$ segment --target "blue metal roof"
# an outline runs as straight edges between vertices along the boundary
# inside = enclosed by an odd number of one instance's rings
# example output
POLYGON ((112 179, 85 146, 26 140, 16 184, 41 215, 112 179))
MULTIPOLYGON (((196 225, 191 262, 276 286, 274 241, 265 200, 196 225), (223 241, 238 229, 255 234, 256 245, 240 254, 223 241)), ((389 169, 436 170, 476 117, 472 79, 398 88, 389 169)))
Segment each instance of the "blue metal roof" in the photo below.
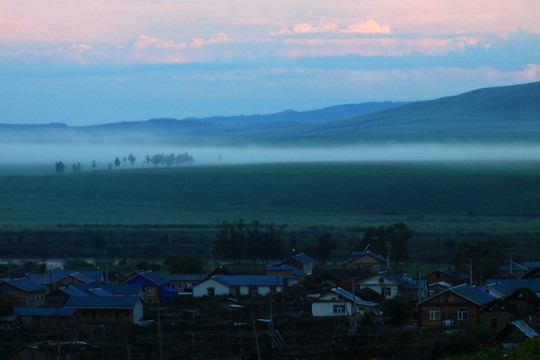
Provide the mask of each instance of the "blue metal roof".
POLYGON ((515 326, 516 327, 529 338, 539 337, 539 334, 530 327, 526 322, 522 320, 517 320, 519 321, 514 321, 510 324, 515 326))
POLYGON ((527 267, 526 267, 515 262, 504 261, 506 262, 498 268, 501 271, 527 271, 527 267))
POLYGON ((25 278, 16 278, 18 279, 6 280, 2 281, 4 282, 0 282, 0 284, 6 284, 13 287, 28 293, 33 292, 47 291, 47 288, 35 282, 25 278))
POLYGON ((115 295, 131 295, 135 296, 140 294, 141 290, 141 285, 123 284, 101 284, 97 287, 92 284, 71 284, 70 287, 76 288, 82 292, 85 292, 91 289, 100 288, 109 293, 115 295))
POLYGON ((509 288, 499 283, 485 283, 487 284, 483 287, 490 290, 495 291, 499 293, 503 296, 505 297, 510 295, 513 291, 509 288))
POLYGON ((23 316, 46 317, 72 317, 74 309, 64 308, 30 308, 14 307, 14 315, 23 316))
POLYGON ((60 281, 69 276, 71 276, 77 279, 86 283, 90 283, 103 282, 104 278, 103 271, 101 270, 87 270, 89 271, 81 270, 51 270, 44 274, 31 274, 30 279, 40 284, 48 285, 56 283, 60 281))
POLYGON ((279 275, 225 275, 219 274, 214 276, 211 278, 228 286, 283 286, 283 276, 279 275))
POLYGON ((353 251, 352 253, 352 257, 344 261, 343 264, 345 264, 364 256, 369 256, 374 258, 382 262, 387 262, 387 259, 380 255, 367 250, 368 251, 353 251))
POLYGON ((136 276, 135 276, 128 280, 123 283, 128 284, 139 284, 148 285, 153 284, 161 286, 171 281, 167 278, 159 274, 152 271, 136 271, 136 276), (145 279, 151 283, 142 283, 137 279, 145 279))
POLYGON ((536 268, 540 268, 540 261, 525 261, 523 265, 529 269, 536 268))
POLYGON ((203 281, 209 275, 207 274, 164 274, 163 276, 169 280, 170 281, 203 281))
POLYGON ((131 309, 140 301, 138 297, 130 296, 73 296, 68 299, 65 305, 66 308, 83 309, 131 309))
POLYGON ((293 271, 293 275, 297 277, 304 276, 305 272, 292 265, 285 265, 287 264, 281 265, 278 264, 274 265, 267 265, 264 270, 277 271, 293 271))
POLYGON ((528 288, 536 293, 540 293, 540 279, 489 279, 485 281, 488 284, 494 283, 498 283, 503 286, 511 290, 512 293, 515 289, 523 288, 528 288))

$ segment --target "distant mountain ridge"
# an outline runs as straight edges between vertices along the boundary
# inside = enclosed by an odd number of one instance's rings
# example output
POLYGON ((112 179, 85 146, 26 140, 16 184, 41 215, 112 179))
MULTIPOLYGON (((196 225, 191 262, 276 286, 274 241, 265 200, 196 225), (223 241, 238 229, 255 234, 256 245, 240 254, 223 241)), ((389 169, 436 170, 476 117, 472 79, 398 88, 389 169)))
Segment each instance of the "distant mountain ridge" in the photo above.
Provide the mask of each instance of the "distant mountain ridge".
POLYGON ((290 139, 315 137, 334 144, 340 141, 336 136, 347 136, 349 140, 358 134, 378 133, 383 134, 470 133, 517 132, 540 132, 540 82, 508 86, 485 88, 439 99, 409 103, 395 102, 375 102, 334 106, 312 111, 295 111, 289 110, 273 114, 262 115, 219 116, 204 118, 186 118, 181 120, 165 118, 152 119, 144 121, 120 122, 100 125, 71 127, 61 123, 42 125, 0 125, 0 138, 7 139, 21 138, 28 141, 77 141, 101 139, 118 140, 131 140, 144 139, 203 143, 207 141, 229 142, 233 141, 257 141, 263 139, 290 139))

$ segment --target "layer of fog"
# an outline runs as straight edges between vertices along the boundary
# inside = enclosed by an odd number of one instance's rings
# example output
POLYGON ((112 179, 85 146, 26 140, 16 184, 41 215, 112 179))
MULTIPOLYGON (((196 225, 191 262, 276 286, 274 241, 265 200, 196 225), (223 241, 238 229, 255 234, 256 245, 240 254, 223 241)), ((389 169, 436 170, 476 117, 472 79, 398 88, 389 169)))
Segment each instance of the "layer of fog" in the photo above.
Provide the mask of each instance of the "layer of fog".
POLYGON ((113 164, 117 156, 123 168, 133 166, 123 160, 131 153, 137 158, 133 167, 143 167, 147 155, 174 153, 178 154, 187 152, 195 158, 194 165, 293 162, 342 161, 457 161, 540 160, 540 144, 509 145, 499 144, 495 145, 477 144, 396 144, 362 145, 339 147, 288 147, 284 148, 270 147, 211 147, 156 145, 111 145, 71 144, 63 145, 10 143, 12 144, 0 144, 0 165, 49 164, 54 167, 55 162, 62 161, 68 171, 73 163, 81 163, 83 170, 90 170, 93 160, 97 164, 96 169, 107 168, 109 163, 113 164))

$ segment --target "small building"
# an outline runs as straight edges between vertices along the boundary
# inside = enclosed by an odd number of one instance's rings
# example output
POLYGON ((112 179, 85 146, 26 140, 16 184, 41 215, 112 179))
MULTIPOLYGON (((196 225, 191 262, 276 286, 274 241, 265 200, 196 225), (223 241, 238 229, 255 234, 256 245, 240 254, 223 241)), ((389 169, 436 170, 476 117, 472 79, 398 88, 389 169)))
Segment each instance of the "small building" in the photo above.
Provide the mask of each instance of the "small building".
POLYGON ((104 283, 104 274, 102 270, 51 270, 43 274, 30 274, 29 279, 48 288, 51 291, 63 286, 71 284, 99 284, 104 283))
POLYGON ((513 261, 508 261, 507 259, 503 265, 499 266, 500 275, 502 278, 509 279, 514 279, 512 278, 520 279, 524 277, 528 270, 525 266, 517 263, 513 261))
POLYGON ((469 282, 469 275, 459 270, 454 266, 450 266, 441 268, 426 275, 424 279, 430 284, 437 283, 442 281, 454 286, 469 282))
POLYGON ((177 290, 170 289, 166 286, 169 284, 169 279, 157 273, 142 270, 140 271, 135 271, 120 280, 119 283, 125 285, 138 285, 142 287, 143 295, 143 301, 151 303, 162 301, 173 292, 177 290))
POLYGON ((12 304, 13 306, 22 307, 37 307, 45 305, 45 297, 47 292, 47 288, 28 279, 24 278, 20 278, 16 279, 0 280, 0 303, 12 304))
POLYGON ((388 267, 387 268, 388 262, 386 258, 378 254, 372 252, 368 250, 363 251, 358 251, 352 252, 352 256, 348 259, 343 262, 343 268, 354 270, 366 270, 372 275, 377 274, 380 272, 387 271, 388 267))
POLYGON ((409 281, 403 279, 396 275, 385 272, 383 272, 376 275, 371 276, 358 283, 358 289, 366 287, 371 289, 376 292, 382 295, 387 299, 390 299, 398 295, 407 296, 408 292, 404 291, 409 281))
POLYGON ((484 291, 490 294, 496 298, 505 298, 511 294, 513 290, 505 286, 498 282, 496 283, 486 283, 482 288, 484 291))
POLYGON ((74 311, 74 319, 76 323, 81 324, 135 324, 143 319, 143 304, 139 298, 132 296, 73 296, 68 299, 63 309, 70 309, 74 311))
POLYGON ((208 274, 166 274, 162 275, 170 281, 166 285, 167 287, 175 290, 179 293, 191 293, 193 286, 201 282, 207 278, 208 274))
POLYGON ((352 316, 360 316, 366 313, 376 313, 379 306, 379 304, 374 302, 370 302, 362 299, 341 288, 334 288, 322 295, 311 303, 312 316, 319 317, 352 316))
POLYGON ((461 284, 433 296, 422 301, 418 304, 419 312, 419 321, 421 326, 463 326, 470 327, 471 325, 480 323, 480 312, 496 299, 493 296, 478 288, 470 286, 466 284, 461 284))
POLYGON ((329 289, 334 288, 341 288, 349 292, 353 292, 353 287, 355 292, 360 291, 359 283, 370 276, 369 270, 363 269, 359 270, 343 269, 315 269, 311 277, 312 282, 320 287, 329 289))
POLYGON ((283 276, 277 275, 214 275, 193 287, 193 297, 214 296, 255 296, 259 295, 263 296, 283 291, 283 276))
POLYGON ((61 308, 39 307, 41 308, 26 308, 16 307, 14 310, 14 314, 18 316, 21 320, 22 326, 28 328, 35 330, 56 333, 61 332, 65 329, 73 326, 75 322, 73 317, 74 311, 73 309, 61 308))
POLYGON ((294 253, 290 257, 274 265, 277 266, 286 265, 290 265, 295 267, 302 271, 307 275, 311 275, 312 272, 315 266, 315 260, 309 256, 303 253, 294 253))

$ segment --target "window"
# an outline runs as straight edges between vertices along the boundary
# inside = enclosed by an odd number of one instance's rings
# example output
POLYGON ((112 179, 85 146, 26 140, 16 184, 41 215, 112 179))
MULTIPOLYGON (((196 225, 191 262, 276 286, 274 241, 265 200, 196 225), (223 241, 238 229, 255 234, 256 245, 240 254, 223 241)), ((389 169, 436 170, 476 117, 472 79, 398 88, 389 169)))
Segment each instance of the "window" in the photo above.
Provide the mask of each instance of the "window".
POLYGON ((275 294, 276 292, 276 287, 270 287, 270 292, 271 294, 275 294))
POLYGON ((176 283, 172 282, 171 281, 170 286, 172 289, 176 289, 177 287, 176 283))
POLYGON ((210 296, 214 296, 215 294, 215 288, 211 287, 207 288, 207 295, 210 296))
POLYGON ((122 317, 124 318, 128 318, 129 316, 129 312, 127 311, 122 311, 122 317))
POLYGON ((380 270, 380 264, 374 264, 373 267, 373 271, 375 272, 379 272, 380 270))
POLYGON ((458 320, 468 320, 468 308, 460 308, 462 309, 458 309, 458 320))
POLYGON ((231 294, 234 296, 239 296, 240 294, 240 288, 238 287, 235 287, 231 288, 231 294))
POLYGON ((440 308, 430 308, 430 314, 429 319, 432 320, 440 320, 440 308))
POLYGON ((253 296, 254 296, 258 295, 258 288, 256 287, 250 287, 249 290, 250 295, 253 296))
POLYGON ((146 287, 148 288, 145 288, 145 296, 149 297, 153 297, 154 295, 154 288, 150 287, 146 287))
POLYGON ((392 293, 390 287, 383 287, 382 290, 382 294, 386 297, 390 297, 392 293))
POLYGON ((346 309, 344 304, 342 305, 333 305, 333 314, 344 314, 346 313, 346 309))

